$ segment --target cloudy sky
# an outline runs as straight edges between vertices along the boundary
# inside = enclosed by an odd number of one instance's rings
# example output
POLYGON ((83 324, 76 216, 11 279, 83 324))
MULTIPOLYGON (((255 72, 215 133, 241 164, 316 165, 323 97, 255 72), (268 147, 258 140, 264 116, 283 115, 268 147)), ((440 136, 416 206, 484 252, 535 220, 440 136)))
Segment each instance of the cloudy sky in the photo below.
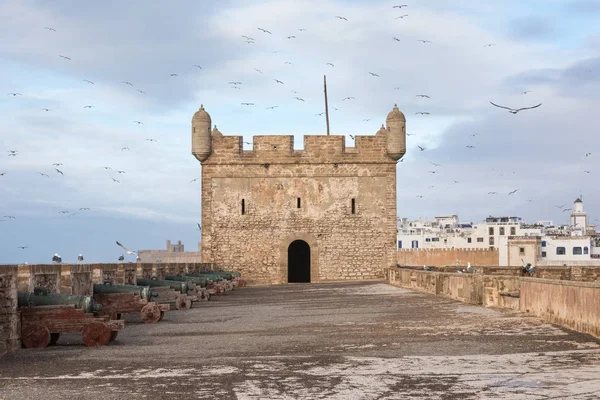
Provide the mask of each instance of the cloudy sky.
POLYGON ((281 0, 277 1, 193 0, 109 0, 98 2, 74 0, 0 0, 0 120, 0 263, 47 262, 56 251, 68 262, 82 253, 87 261, 115 261, 121 252, 115 239, 132 249, 164 248, 165 239, 182 240, 188 250, 195 250, 199 241, 200 193, 200 165, 191 154, 190 121, 202 102, 221 132, 227 135, 243 135, 246 141, 259 134, 295 134, 295 148, 302 148, 302 135, 324 134, 322 78, 327 73, 332 134, 346 135, 346 145, 353 145, 349 135, 374 134, 396 102, 407 118, 407 154, 398 167, 398 215, 415 218, 458 212, 462 220, 476 222, 490 215, 520 216, 531 222, 550 219, 557 223, 567 223, 568 215, 557 208, 582 194, 592 223, 600 216, 600 139, 597 114, 600 108, 600 1, 596 0, 419 0, 398 2, 367 0, 281 0), (543 105, 514 115, 491 105, 489 101, 515 108, 543 105))

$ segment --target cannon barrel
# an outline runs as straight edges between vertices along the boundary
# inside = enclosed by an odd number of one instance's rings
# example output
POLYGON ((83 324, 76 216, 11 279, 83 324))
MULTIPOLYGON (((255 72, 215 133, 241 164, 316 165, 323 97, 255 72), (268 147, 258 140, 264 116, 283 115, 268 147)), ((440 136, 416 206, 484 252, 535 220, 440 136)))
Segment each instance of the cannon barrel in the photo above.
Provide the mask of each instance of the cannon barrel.
POLYGON ((207 283, 207 279, 204 277, 182 276, 183 275, 168 275, 163 279, 168 280, 183 282, 191 282, 202 287, 206 287, 207 283))
POLYGON ((233 275, 231 272, 225 271, 211 271, 211 273, 218 275, 222 277, 227 280, 231 280, 233 279, 233 275))
POLYGON ((187 282, 182 282, 171 280, 146 279, 137 279, 137 284, 146 286, 155 287, 162 287, 167 286, 179 291, 183 294, 187 294, 189 290, 189 286, 188 286, 187 282))
POLYGON ((139 296, 143 299, 150 301, 153 296, 150 286, 119 285, 110 284, 108 282, 104 284, 93 284, 93 293, 101 295, 119 293, 132 293, 139 296))
POLYGON ((48 305, 74 305, 76 308, 81 309, 86 313, 92 313, 101 311, 103 307, 99 304, 95 304, 92 296, 85 296, 49 293, 47 292, 37 291, 33 293, 29 292, 18 292, 18 307, 50 306, 48 305))
POLYGON ((216 274, 211 273, 213 272, 197 272, 199 273, 187 274, 185 275, 189 277, 204 278, 209 279, 215 282, 216 282, 220 281, 224 279, 223 276, 216 274))

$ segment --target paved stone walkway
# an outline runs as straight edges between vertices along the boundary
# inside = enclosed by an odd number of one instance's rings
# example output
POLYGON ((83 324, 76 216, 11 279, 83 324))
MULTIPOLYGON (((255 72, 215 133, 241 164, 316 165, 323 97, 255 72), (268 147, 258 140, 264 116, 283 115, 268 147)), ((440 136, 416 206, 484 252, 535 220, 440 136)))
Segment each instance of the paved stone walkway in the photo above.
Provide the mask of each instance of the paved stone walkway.
POLYGON ((586 399, 600 399, 600 340, 510 312, 481 308, 376 282, 308 285, 304 284, 243 288, 207 303, 201 303, 191 310, 170 312, 161 323, 150 325, 141 324, 136 316, 128 316, 128 324, 113 345, 93 349, 84 347, 78 335, 64 335, 56 346, 38 350, 23 350, 0 359, 0 399, 170 399, 174 398, 239 399, 586 399))

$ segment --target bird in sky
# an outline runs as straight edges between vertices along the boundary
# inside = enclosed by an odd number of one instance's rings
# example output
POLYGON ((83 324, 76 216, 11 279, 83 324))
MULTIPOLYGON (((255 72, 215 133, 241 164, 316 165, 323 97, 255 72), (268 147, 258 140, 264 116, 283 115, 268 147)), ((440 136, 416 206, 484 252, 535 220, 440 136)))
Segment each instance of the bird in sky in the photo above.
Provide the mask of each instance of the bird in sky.
POLYGON ((402 5, 396 5, 392 7, 395 8, 400 8, 400 9, 404 7, 408 7, 409 6, 404 4, 402 5))
POLYGON ((67 56, 61 55, 58 56, 67 60, 71 60, 71 58, 67 56))
POLYGON ((104 166, 103 168, 107 170, 112 169, 112 168, 108 166, 104 166))
POLYGON ((434 174, 437 172, 435 171, 427 171, 430 173, 434 174))
POLYGON ((423 43, 433 43, 431 41, 427 40, 419 39, 421 40, 417 40, 423 43))
POLYGON ((422 195, 418 195, 415 197, 419 198, 423 198, 425 196, 422 195))
POLYGON ((144 140, 152 142, 157 142, 155 139, 149 138, 144 140))
POLYGON ((139 125, 143 124, 143 122, 139 121, 132 121, 135 123, 139 125))
POLYGON ((561 210, 564 212, 570 211, 573 209, 570 208, 565 209, 561 210))
POLYGON ((379 75, 375 73, 371 72, 368 73, 371 75, 377 77, 379 77, 379 75))
POLYGON ((593 154, 590 152, 586 153, 585 152, 585 157, 587 157, 593 154))
POLYGON ((432 164, 437 167, 439 167, 443 165, 432 162, 429 162, 432 164))
POLYGON ((90 108, 90 109, 94 107, 93 105, 87 105, 82 108, 90 108))
POLYGON ((27 246, 19 246, 17 248, 22 249, 26 249, 29 247, 27 246))
POLYGON ((519 189, 516 189, 508 193, 508 195, 511 195, 517 192, 519 189))
POLYGON ((592 172, 588 170, 584 170, 584 172, 589 174, 590 173, 592 172))
POLYGON ((343 101, 351 99, 355 99, 355 97, 347 97, 342 100, 343 101))
POLYGON ((7 93, 7 95, 12 95, 14 97, 19 95, 22 96, 22 95, 23 94, 14 92, 12 93, 7 93))
POLYGON ((426 148, 419 145, 417 147, 421 150, 419 151, 424 151, 426 148))
POLYGON ((430 115, 430 113, 428 112, 417 112, 414 114, 425 115, 430 115))
POLYGON ((276 83, 285 84, 283 82, 277 79, 274 79, 274 81, 278 82, 276 83))
POLYGON ((475 146, 469 145, 467 145, 466 148, 475 148, 475 146))
POLYGON ((525 90, 527 91, 523 91, 522 94, 526 94, 531 92, 531 90, 525 90))
POLYGON ((298 29, 298 31, 306 31, 306 29, 305 28, 302 28, 298 29))
POLYGON ((47 111, 47 112, 52 110, 47 108, 43 108, 41 110, 47 111))
POLYGON ((488 192, 488 194, 494 195, 495 194, 499 194, 496 192, 488 192))
POLYGON ((430 98, 430 96, 423 94, 420 94, 416 95, 416 97, 430 98))
POLYGON ((118 241, 116 241, 116 244, 125 250, 127 254, 132 255, 136 255, 139 253, 130 250, 128 249, 124 246, 118 241))
POLYGON ((405 15, 401 15, 395 18, 396 19, 402 19, 408 16, 408 14, 403 14, 405 15))
POLYGON ((124 82, 120 82, 128 85, 129 85, 133 87, 133 84, 132 83, 127 81, 122 81, 124 82))
POLYGON ((146 94, 146 92, 142 90, 139 90, 138 88, 138 92, 142 94, 146 94))
POLYGON ((244 38, 247 40, 254 41, 255 39, 251 37, 243 35, 240 36, 244 38))
POLYGON ((293 35, 292 35, 291 36, 287 36, 286 39, 293 39, 297 37, 293 35))
POLYGON ((342 16, 336 16, 335 18, 342 20, 348 21, 347 18, 346 18, 342 16))
POLYGON ((246 102, 245 103, 241 103, 241 105, 254 105, 254 103, 250 103, 246 102))
POLYGON ((296 99, 300 101, 304 101, 302 102, 306 101, 302 98, 298 97, 293 97, 296 99))
POLYGON ((9 156, 14 156, 18 155, 18 150, 10 150, 9 152, 9 156))
POLYGON ((491 104, 497 107, 509 110, 509 112, 513 114, 517 114, 520 111, 529 109, 533 109, 538 107, 542 105, 542 103, 540 103, 537 105, 529 107, 525 107, 517 109, 515 109, 499 105, 496 104, 490 101, 491 104))
POLYGON ((200 65, 196 64, 194 64, 193 67, 195 67, 199 69, 203 69, 202 68, 200 65))
POLYGON ((44 27, 44 29, 51 31, 57 32, 56 31, 56 29, 49 27, 44 27))
POLYGON ((332 67, 334 67, 334 64, 332 63, 326 63, 326 65, 328 65, 332 67))
POLYGON ((395 37, 393 37, 394 40, 399 42, 401 40, 399 38, 395 37))
POLYGON ((3 218, 14 219, 16 219, 16 217, 11 215, 4 215, 3 218))
POLYGON ((60 170, 57 168, 55 168, 55 170, 56 172, 62 174, 60 175, 64 175, 64 173, 60 170))
POLYGON ((564 205, 556 206, 556 205, 554 206, 558 208, 561 209, 565 206, 567 205, 565 203, 564 205))
POLYGON ((189 183, 192 183, 198 180, 200 178, 196 178, 192 179, 189 183))
POLYGON ((62 210, 64 211, 60 211, 59 213, 63 214, 67 214, 70 212, 67 210, 62 210))
POLYGON ((271 32, 265 29, 261 28, 256 28, 259 30, 265 33, 272 34, 271 32))
POLYGON ((276 105, 274 106, 267 107, 267 109, 273 109, 279 107, 276 105))
POLYGON ((83 82, 86 82, 92 84, 96 84, 94 82, 86 79, 84 79, 83 82))
POLYGON ((369 119, 363 119, 363 122, 367 122, 371 120, 371 118, 367 118, 369 119))
POLYGON ((124 147, 120 149, 122 150, 121 151, 127 150, 128 151, 131 149, 128 147, 124 147))
POLYGON ((201 231, 202 229, 201 225, 199 224, 201 223, 197 223, 198 230, 197 228, 197 230, 201 231))
POLYGON ((242 84, 242 82, 236 81, 232 81, 228 83, 230 84, 237 85, 242 84))
POLYGON ((315 114, 315 116, 321 116, 325 113, 324 112, 320 112, 322 113, 315 114))
POLYGON ((79 208, 79 211, 83 211, 88 210, 89 212, 90 208, 85 207, 83 208, 79 208))
POLYGON ((122 170, 121 170, 116 171, 120 174, 125 174, 126 172, 122 170))
POLYGON ((173 77, 175 77, 179 75, 175 73, 171 73, 170 76, 173 77))
POLYGON ((261 70, 257 69, 254 70, 258 72, 261 74, 263 74, 263 72, 261 70))
POLYGON ((495 46, 495 44, 491 43, 489 44, 487 44, 483 47, 488 47, 495 46))
POLYGON ((114 182, 119 183, 120 183, 120 181, 114 178, 111 178, 114 182))

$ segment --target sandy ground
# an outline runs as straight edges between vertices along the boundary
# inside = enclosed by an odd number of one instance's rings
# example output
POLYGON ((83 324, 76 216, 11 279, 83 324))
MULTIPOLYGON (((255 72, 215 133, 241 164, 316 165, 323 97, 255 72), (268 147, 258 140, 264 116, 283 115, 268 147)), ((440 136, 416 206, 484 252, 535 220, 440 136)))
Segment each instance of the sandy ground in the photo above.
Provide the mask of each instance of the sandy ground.
POLYGON ((64 335, 55 347, 25 350, 0 358, 0 399, 169 399, 174 398, 249 399, 600 399, 600 340, 508 311, 481 308, 376 282, 365 283, 305 284, 241 288, 207 303, 198 303, 192 310, 168 312, 164 321, 149 325, 141 323, 137 315, 128 315, 126 328, 112 345, 96 348, 83 347, 79 334, 64 335))

